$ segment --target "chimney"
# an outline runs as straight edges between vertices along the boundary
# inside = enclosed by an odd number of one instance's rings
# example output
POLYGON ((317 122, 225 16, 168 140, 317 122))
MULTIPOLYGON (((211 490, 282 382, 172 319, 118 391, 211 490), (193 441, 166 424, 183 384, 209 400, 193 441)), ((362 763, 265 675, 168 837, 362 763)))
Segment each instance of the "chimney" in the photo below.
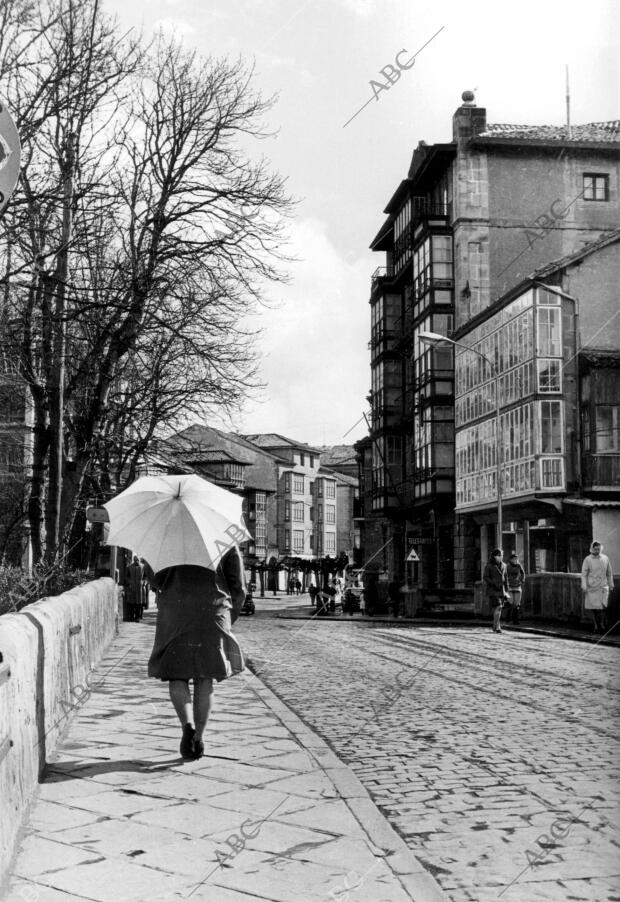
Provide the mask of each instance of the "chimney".
POLYGON ((462 95, 463 104, 457 109, 453 117, 453 142, 466 141, 476 136, 485 131, 486 127, 486 109, 477 107, 474 101, 474 93, 471 91, 464 91, 462 95))

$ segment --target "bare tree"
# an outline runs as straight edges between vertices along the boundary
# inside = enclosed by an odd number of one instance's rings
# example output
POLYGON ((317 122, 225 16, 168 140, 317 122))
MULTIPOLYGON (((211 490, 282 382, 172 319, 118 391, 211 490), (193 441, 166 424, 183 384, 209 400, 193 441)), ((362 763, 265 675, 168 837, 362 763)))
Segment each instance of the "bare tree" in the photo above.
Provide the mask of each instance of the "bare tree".
POLYGON ((140 426, 140 448, 152 438, 160 422, 171 423, 181 414, 178 395, 190 406, 236 403, 248 388, 255 367, 251 342, 242 325, 243 317, 260 298, 264 283, 281 278, 282 218, 291 207, 281 179, 270 173, 264 159, 252 163, 247 148, 250 139, 263 137, 262 117, 272 106, 251 90, 252 71, 240 61, 203 60, 161 37, 149 51, 119 34, 115 24, 101 16, 97 0, 50 0, 45 15, 13 0, 14 21, 30 16, 19 48, 6 48, 0 67, 10 86, 9 103, 16 112, 25 148, 25 162, 11 217, 4 229, 11 255, 4 282, 11 305, 11 336, 33 404, 34 440, 29 515, 35 557, 53 560, 71 526, 80 493, 106 436, 127 444, 121 400, 130 388, 140 426), (34 59, 28 77, 22 76, 27 59, 34 59))

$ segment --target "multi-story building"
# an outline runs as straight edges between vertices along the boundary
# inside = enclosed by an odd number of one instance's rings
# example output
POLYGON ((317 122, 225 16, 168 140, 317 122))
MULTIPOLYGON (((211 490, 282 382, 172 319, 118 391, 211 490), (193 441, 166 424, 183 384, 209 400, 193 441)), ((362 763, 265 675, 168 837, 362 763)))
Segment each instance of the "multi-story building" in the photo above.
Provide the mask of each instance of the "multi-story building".
POLYGON ((278 548, 286 555, 307 560, 328 555, 335 557, 337 550, 337 510, 336 477, 321 468, 320 451, 303 443, 297 442, 280 435, 272 433, 244 436, 248 441, 263 449, 267 450, 278 458, 278 511, 277 515, 278 531, 278 548))
MULTIPOLYGON (((466 520, 455 521, 454 444, 454 364, 451 346, 428 347, 419 339, 422 332, 450 335, 473 321, 535 269, 609 233, 618 225, 619 125, 618 121, 570 127, 487 125, 486 110, 476 107, 472 92, 466 92, 453 118, 452 142, 441 144, 418 143, 406 178, 398 186, 385 210, 387 217, 370 247, 385 254, 385 265, 377 269, 371 280, 371 444, 358 443, 359 456, 368 464, 363 474, 365 557, 383 559, 391 577, 402 578, 409 550, 414 549, 419 559, 418 578, 422 586, 444 586, 471 581, 482 551, 478 535, 476 548, 466 520)), ((488 406, 490 388, 487 384, 482 393, 488 406)))
POLYGON ((605 543, 620 531, 620 228, 560 260, 539 268, 526 280, 460 328, 453 336, 460 343, 456 350, 456 512, 464 525, 460 534, 472 537, 463 557, 472 557, 478 544, 483 562, 494 545, 519 552, 528 571, 578 571, 593 536, 605 543), (501 539, 496 533, 499 473, 504 518, 501 539), (492 372, 470 347, 493 362, 492 372), (495 375, 500 395, 495 397, 495 375))

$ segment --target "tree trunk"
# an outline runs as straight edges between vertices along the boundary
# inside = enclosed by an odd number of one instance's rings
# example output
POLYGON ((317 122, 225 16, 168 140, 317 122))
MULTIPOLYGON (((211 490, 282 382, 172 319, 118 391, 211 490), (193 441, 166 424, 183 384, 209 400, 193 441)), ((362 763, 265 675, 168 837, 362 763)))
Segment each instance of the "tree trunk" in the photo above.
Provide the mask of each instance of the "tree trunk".
POLYGON ((50 438, 49 473, 46 512, 46 530, 45 557, 50 564, 58 557, 60 543, 64 453, 64 394, 66 346, 66 286, 69 269, 69 250, 72 234, 73 212, 73 195, 75 148, 75 135, 71 133, 67 137, 66 158, 64 168, 63 191, 63 213, 61 239, 55 274, 54 336, 52 345, 51 382, 49 388, 50 410, 50 438))

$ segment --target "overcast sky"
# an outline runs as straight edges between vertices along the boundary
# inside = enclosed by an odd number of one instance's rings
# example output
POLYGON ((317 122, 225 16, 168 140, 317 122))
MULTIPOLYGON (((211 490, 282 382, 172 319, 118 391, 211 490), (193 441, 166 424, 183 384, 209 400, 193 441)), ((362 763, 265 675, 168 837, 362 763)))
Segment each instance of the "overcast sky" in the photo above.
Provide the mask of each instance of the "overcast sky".
POLYGON ((560 124, 565 123, 565 64, 570 68, 572 124, 620 118, 618 48, 620 5, 616 0, 525 0, 512 4, 491 0, 420 2, 413 0, 103 0, 104 8, 118 14, 123 24, 144 28, 145 33, 162 27, 205 55, 241 55, 256 61, 256 84, 266 96, 278 91, 279 99, 269 118, 278 135, 258 147, 288 181, 289 192, 299 200, 291 230, 291 251, 299 260, 290 270, 291 283, 272 292, 273 307, 262 315, 263 380, 267 385, 261 402, 251 402, 232 425, 241 432, 279 432, 314 445, 355 441, 367 432, 363 420, 343 438, 364 413, 369 389, 369 278, 382 259, 367 248, 383 219, 383 209, 408 168, 416 142, 451 141, 451 119, 465 89, 475 90, 477 106, 485 106, 489 123, 560 124), (385 81, 379 71, 398 57, 404 62, 441 29, 394 86, 373 96, 370 79, 385 81), (363 111, 343 127, 369 99, 363 111))

